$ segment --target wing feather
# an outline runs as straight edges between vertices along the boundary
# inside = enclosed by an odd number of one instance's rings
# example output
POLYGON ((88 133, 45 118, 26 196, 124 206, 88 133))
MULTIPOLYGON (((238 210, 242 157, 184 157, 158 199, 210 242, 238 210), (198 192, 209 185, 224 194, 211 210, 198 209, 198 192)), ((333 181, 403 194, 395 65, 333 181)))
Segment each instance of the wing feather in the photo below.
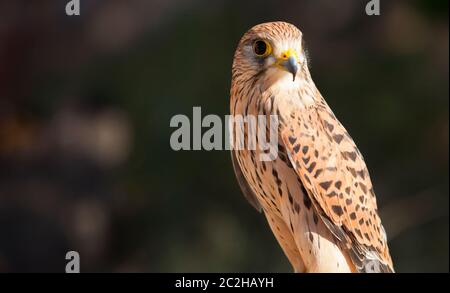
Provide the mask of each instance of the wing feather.
POLYGON ((378 215, 376 200, 369 174, 363 158, 352 139, 342 125, 336 118, 326 103, 323 101, 318 105, 306 108, 291 107, 288 114, 283 116, 283 121, 280 125, 280 135, 293 166, 328 227, 337 238, 345 238, 345 245, 352 253, 352 258, 358 268, 362 271, 370 260, 379 261, 381 271, 393 271, 392 264, 387 245, 385 232, 378 215))

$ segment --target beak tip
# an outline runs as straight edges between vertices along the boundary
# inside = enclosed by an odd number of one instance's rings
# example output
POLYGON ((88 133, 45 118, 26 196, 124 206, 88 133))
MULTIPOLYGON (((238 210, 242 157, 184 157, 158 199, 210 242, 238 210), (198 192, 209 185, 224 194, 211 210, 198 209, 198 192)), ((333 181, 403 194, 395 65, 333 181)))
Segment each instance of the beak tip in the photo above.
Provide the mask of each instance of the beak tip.
POLYGON ((289 72, 292 73, 293 77, 293 81, 295 81, 296 76, 298 69, 297 59, 294 57, 290 57, 287 61, 286 67, 289 72))

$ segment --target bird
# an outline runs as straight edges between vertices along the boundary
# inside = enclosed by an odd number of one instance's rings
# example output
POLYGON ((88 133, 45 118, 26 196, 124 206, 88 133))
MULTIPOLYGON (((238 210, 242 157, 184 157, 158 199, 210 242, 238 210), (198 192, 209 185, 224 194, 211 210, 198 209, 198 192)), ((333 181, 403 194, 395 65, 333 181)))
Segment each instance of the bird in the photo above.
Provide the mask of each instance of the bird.
MULTIPOLYGON (((231 147, 232 164, 239 186, 251 205, 264 214, 274 235, 295 272, 316 273, 395 273, 387 242, 387 237, 378 212, 376 197, 365 161, 350 135, 336 117, 314 83, 309 70, 303 34, 295 25, 281 21, 257 24, 247 31, 241 38, 235 51, 232 66, 230 98, 230 117, 271 116, 277 117, 276 124, 265 123, 265 131, 276 130, 277 143, 275 156, 268 160, 262 160, 260 155, 267 152, 256 137, 256 147, 250 148, 247 142, 252 133, 243 127, 244 147, 231 147)), ((234 126, 230 134, 234 139, 238 132, 234 126)))

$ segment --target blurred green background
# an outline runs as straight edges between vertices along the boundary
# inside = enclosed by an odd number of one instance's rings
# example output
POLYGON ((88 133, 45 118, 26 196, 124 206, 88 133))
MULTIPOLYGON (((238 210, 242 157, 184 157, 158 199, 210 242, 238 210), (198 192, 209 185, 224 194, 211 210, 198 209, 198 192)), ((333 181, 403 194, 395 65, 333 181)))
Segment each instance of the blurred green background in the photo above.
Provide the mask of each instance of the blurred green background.
POLYGON ((290 272, 291 268, 269 229, 265 219, 246 202, 235 180, 228 151, 172 151, 169 144, 171 117, 178 114, 192 115, 192 106, 202 106, 202 114, 228 115, 231 66, 234 50, 242 34, 256 23, 278 20, 290 21, 303 31, 310 58, 312 76, 325 98, 360 148, 370 170, 396 270, 400 272, 448 272, 449 268, 449 136, 449 86, 448 1, 381 1, 381 16, 365 15, 366 1, 353 0, 257 1, 151 1, 139 0, 81 1, 81 16, 65 16, 65 6, 68 1, 48 1, 0 0, 0 272, 64 272, 66 251, 75 250, 81 254, 81 270, 87 272, 290 272))

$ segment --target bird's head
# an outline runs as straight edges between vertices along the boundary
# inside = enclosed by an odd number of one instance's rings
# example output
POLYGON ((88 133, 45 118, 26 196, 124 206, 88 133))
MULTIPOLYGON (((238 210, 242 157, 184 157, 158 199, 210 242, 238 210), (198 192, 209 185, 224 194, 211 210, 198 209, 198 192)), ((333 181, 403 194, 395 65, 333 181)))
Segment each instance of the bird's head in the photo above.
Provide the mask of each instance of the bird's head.
POLYGON ((299 79, 306 78, 307 68, 305 52, 303 47, 302 34, 298 28, 291 24, 284 22, 272 22, 256 25, 243 35, 240 41, 235 53, 233 65, 233 78, 240 76, 246 76, 248 81, 256 82, 260 80, 271 83, 282 78, 289 79, 291 83, 299 79))

